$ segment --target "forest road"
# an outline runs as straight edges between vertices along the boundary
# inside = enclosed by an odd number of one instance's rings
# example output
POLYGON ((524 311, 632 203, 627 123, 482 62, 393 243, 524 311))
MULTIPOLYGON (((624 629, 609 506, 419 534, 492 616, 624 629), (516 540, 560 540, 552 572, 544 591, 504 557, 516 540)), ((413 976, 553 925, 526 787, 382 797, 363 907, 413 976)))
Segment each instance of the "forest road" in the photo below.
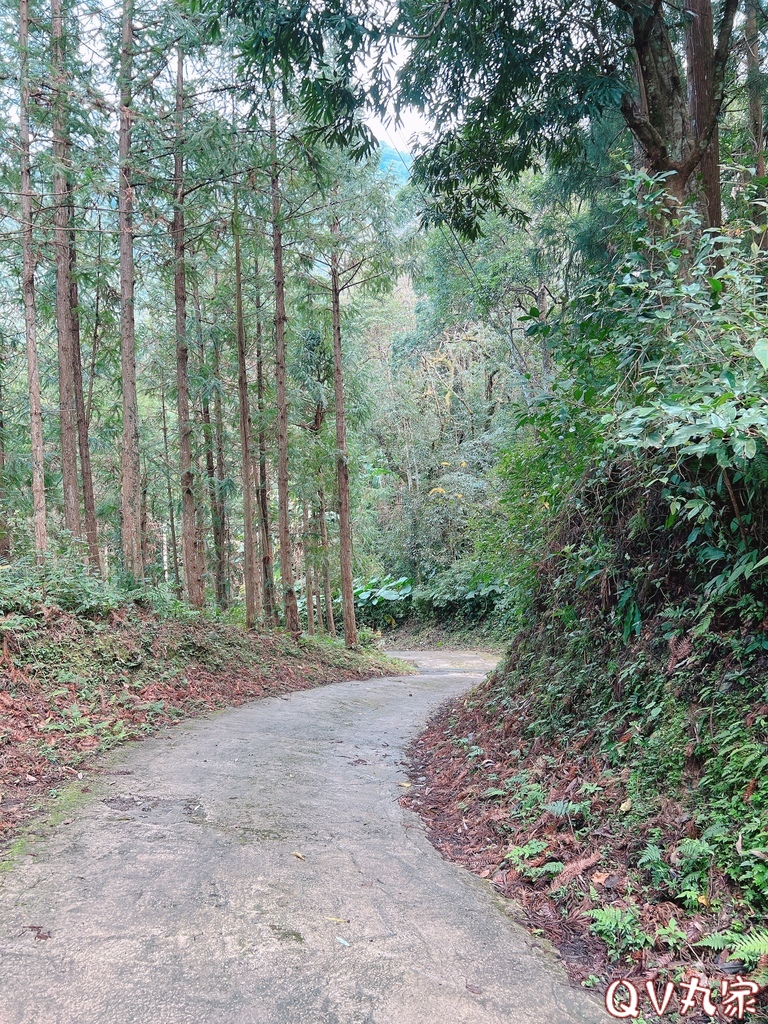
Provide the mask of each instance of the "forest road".
POLYGON ((588 993, 572 989, 554 957, 534 947, 528 933, 511 921, 487 883, 439 857, 414 814, 401 808, 404 749, 440 703, 471 688, 493 663, 492 657, 464 652, 400 653, 418 663, 421 675, 348 682, 258 701, 177 726, 111 756, 107 769, 70 818, 33 840, 0 883, 0 1021, 5 1024, 572 1024, 611 1019, 588 993))

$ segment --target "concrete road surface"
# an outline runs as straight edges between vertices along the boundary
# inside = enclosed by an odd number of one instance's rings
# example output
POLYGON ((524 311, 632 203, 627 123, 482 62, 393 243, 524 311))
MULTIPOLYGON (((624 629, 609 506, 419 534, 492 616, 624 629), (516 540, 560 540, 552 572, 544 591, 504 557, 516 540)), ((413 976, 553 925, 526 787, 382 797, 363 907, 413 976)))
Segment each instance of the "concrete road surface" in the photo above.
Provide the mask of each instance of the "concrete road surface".
POLYGON ((473 686, 493 663, 487 655, 441 652, 400 655, 417 661, 421 675, 343 683, 256 702, 168 730, 147 742, 122 748, 70 821, 46 830, 0 881, 0 1023, 5 1024, 577 1024, 605 1024, 610 1018, 592 996, 570 987, 556 959, 533 946, 526 932, 510 920, 488 884, 442 859, 425 838, 418 817, 400 807, 403 750, 441 703, 473 686))

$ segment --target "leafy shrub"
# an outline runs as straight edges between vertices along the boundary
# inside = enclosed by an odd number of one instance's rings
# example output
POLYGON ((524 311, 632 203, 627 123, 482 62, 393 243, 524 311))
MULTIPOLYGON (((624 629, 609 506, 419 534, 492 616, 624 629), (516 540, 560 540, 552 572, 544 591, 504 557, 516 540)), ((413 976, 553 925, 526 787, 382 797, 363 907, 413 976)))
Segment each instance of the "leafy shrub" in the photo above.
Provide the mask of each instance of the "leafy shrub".
POLYGON ((373 578, 366 585, 359 584, 354 587, 355 609, 359 622, 377 629, 392 627, 407 617, 411 607, 413 588, 412 580, 404 576, 397 579, 391 576, 373 578))

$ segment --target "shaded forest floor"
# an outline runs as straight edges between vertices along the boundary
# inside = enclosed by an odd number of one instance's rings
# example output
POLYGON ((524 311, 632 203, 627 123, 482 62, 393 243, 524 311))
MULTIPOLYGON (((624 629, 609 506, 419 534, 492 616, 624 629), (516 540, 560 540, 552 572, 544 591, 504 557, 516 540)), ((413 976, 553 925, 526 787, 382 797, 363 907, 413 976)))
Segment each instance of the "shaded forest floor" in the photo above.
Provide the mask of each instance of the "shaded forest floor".
MULTIPOLYGON (((489 880, 498 893, 516 902, 516 915, 535 934, 545 937, 557 948, 573 982, 603 991, 614 978, 633 978, 641 992, 648 978, 661 990, 669 979, 679 986, 697 974, 716 981, 768 967, 767 956, 745 966, 723 949, 701 948, 700 941, 713 933, 764 925, 765 919, 745 899, 745 894, 707 855, 697 863, 697 877, 685 858, 695 855, 702 831, 689 779, 654 787, 645 803, 630 765, 617 771, 601 753, 595 730, 575 734, 564 723, 557 738, 535 737, 540 694, 549 681, 509 684, 509 661, 473 692, 443 708, 409 749, 412 788, 400 801, 422 816, 430 839, 446 858, 489 880), (661 851, 657 862, 641 852, 648 849, 661 851)), ((702 1023, 714 1019, 695 1010, 681 1017, 668 1009, 663 1019, 702 1023)), ((763 990, 754 1020, 768 1020, 768 990, 763 990)), ((644 1006, 642 1020, 661 1020, 644 1006)), ((601 729, 609 734, 613 724, 606 718, 601 729)), ((742 843, 736 828, 732 842, 742 843)))
POLYGON ((33 613, 0 615, 0 844, 4 844, 49 793, 94 767, 96 755, 126 740, 138 739, 180 719, 249 700, 344 680, 407 672, 408 668, 378 652, 347 651, 339 642, 305 637, 295 641, 281 632, 251 632, 210 619, 164 619, 151 612, 122 608, 103 617, 83 618, 53 606, 39 606, 33 613))

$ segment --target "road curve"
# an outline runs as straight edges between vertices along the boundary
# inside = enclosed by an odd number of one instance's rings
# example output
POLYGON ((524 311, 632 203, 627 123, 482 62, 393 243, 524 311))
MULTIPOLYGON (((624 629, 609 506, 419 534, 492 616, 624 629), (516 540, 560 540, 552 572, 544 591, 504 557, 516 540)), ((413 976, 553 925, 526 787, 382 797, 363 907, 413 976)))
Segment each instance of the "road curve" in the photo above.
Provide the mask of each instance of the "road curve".
POLYGON ((533 946, 526 932, 510 920, 487 884, 441 858, 425 838, 417 817, 400 807, 403 750, 438 705, 477 683, 494 659, 465 652, 401 653, 419 664, 421 675, 349 682, 259 701, 170 729, 150 740, 122 749, 72 820, 47 831, 0 881, 0 1023, 5 1024, 547 1024, 606 1023, 608 1015, 588 994, 570 988, 554 958, 533 946))

